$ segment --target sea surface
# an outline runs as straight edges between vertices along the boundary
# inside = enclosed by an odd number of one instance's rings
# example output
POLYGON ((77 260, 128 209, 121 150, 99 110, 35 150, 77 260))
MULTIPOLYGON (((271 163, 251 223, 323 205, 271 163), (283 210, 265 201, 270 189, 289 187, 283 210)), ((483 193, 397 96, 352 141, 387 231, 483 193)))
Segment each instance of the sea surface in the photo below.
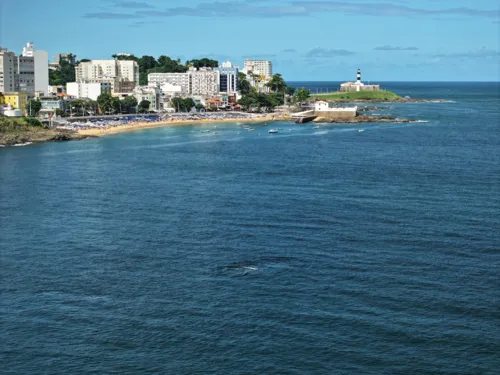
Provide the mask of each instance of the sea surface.
MULTIPOLYGON (((445 99, 444 103, 393 104, 377 113, 422 120, 416 123, 347 125, 274 123, 249 125, 256 130, 246 131, 240 123, 163 127, 75 142, 34 144, 0 149, 0 374, 373 374, 499 374, 500 364, 500 103, 499 83, 387 83, 383 87, 414 98, 445 99), (278 134, 268 134, 270 128, 280 129, 278 134)), ((301 82, 294 85, 309 87, 334 87, 336 83, 301 82)))

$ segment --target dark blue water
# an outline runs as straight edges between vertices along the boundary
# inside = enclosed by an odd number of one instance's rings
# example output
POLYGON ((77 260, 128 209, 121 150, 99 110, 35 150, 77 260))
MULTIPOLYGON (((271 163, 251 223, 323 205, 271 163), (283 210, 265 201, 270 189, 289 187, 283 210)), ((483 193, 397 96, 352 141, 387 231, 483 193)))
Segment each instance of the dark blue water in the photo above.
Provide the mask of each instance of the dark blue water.
POLYGON ((454 102, 395 105, 387 114, 429 121, 409 124, 377 124, 349 125, 273 124, 248 132, 233 124, 218 124, 218 134, 199 131, 214 128, 214 124, 152 129, 79 142, 51 143, 0 149, 0 373, 11 374, 497 374, 500 367, 500 279, 500 121, 498 84, 398 84, 396 92, 416 97, 443 98, 454 102), (266 132, 272 127, 282 129, 275 135, 266 132))

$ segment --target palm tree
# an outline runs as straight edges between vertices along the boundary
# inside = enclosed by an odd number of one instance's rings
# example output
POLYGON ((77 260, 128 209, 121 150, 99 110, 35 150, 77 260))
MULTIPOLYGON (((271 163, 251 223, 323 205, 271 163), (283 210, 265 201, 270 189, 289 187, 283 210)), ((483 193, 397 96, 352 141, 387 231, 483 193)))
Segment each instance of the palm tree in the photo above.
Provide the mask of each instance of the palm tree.
POLYGON ((283 78, 281 74, 276 74, 272 76, 270 80, 266 85, 268 87, 274 92, 283 92, 287 89, 287 85, 283 78))

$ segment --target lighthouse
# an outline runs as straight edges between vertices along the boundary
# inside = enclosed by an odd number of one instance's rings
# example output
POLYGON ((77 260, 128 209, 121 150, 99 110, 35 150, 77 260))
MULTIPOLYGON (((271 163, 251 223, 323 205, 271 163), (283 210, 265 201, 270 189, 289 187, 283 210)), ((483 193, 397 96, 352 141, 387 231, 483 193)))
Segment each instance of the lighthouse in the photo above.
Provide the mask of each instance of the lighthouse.
POLYGON ((358 67, 357 74, 357 80, 355 84, 356 86, 356 91, 361 91, 361 86, 363 86, 362 82, 361 81, 361 71, 358 67))

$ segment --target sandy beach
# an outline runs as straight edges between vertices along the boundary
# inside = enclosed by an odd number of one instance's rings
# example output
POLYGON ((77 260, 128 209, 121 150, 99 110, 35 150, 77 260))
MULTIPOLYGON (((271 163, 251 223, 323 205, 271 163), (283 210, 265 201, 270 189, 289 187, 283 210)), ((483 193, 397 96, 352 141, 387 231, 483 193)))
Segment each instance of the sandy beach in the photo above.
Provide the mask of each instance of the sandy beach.
POLYGON ((97 128, 79 129, 78 134, 85 136, 101 136, 118 133, 136 131, 150 128, 163 127, 173 125, 188 125, 199 124, 222 123, 240 123, 261 122, 284 121, 291 119, 288 115, 274 114, 269 114, 271 115, 248 118, 215 119, 204 119, 196 120, 171 119, 154 122, 138 122, 112 126, 105 128, 97 128))

